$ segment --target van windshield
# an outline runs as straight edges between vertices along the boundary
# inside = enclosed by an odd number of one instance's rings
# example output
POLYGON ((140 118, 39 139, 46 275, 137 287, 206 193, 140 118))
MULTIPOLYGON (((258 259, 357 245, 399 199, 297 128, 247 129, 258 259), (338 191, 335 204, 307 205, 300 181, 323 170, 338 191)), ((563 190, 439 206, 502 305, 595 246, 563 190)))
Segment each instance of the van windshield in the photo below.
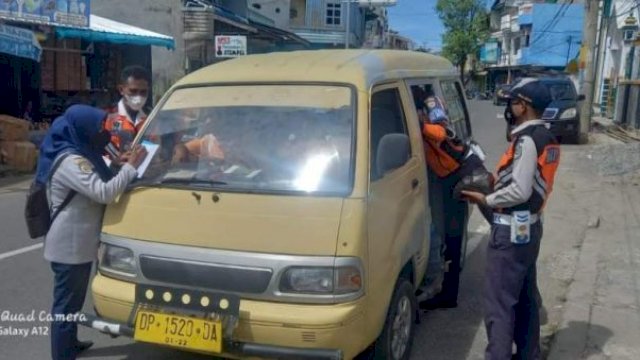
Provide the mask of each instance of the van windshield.
POLYGON ((175 90, 150 121, 142 137, 143 144, 158 148, 140 182, 152 185, 177 185, 187 187, 208 187, 241 192, 293 192, 334 195, 346 195, 352 188, 352 160, 354 112, 351 88, 338 86, 297 85, 240 85, 236 86, 207 86, 175 90))

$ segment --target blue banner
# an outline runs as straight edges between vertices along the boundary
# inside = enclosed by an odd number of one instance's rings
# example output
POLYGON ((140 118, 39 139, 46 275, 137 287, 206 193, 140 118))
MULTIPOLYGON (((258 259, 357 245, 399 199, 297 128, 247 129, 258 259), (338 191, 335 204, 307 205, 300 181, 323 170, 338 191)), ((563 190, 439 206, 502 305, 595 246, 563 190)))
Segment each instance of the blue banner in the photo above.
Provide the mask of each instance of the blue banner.
POLYGON ((0 18, 21 21, 76 27, 88 27, 90 16, 90 0, 0 0, 0 18))
POLYGON ((42 50, 33 32, 32 31, 16 27, 0 24, 0 52, 15 56, 31 59, 35 61, 40 62, 42 50))

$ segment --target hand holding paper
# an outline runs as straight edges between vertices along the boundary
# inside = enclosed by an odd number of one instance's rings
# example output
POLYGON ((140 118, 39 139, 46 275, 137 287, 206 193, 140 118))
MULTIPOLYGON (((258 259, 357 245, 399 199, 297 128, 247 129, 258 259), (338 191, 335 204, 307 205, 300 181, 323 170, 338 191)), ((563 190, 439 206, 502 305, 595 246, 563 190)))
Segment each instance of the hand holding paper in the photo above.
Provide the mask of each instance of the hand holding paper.
POLYGON ((160 146, 150 142, 144 141, 139 148, 134 149, 130 163, 130 164, 134 165, 133 161, 139 162, 137 167, 138 173, 138 178, 142 177, 146 171, 151 161, 160 146))

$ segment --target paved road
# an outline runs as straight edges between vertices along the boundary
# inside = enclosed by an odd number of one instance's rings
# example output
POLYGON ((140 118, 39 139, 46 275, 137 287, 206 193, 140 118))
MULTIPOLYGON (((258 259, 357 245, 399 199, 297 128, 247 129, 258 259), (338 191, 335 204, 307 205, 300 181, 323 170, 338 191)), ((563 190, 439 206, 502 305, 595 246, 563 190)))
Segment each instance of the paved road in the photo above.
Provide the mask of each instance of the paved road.
MULTIPOLYGON (((7 310, 13 313, 29 314, 35 310, 36 322, 23 323, 0 320, 0 328, 12 326, 31 329, 32 333, 25 337, 0 335, 0 359, 49 359, 49 338, 42 328, 47 326, 46 321, 38 321, 38 314, 49 310, 52 294, 52 275, 47 263, 43 260, 40 245, 35 241, 27 240, 22 215, 26 187, 23 182, 0 187, 0 289, 0 312, 7 310)), ((488 228, 482 224, 476 213, 470 225, 473 235, 469 245, 467 264, 463 274, 459 308, 450 310, 441 310, 425 313, 419 326, 418 335, 414 347, 413 359, 450 360, 481 359, 485 339, 481 315, 480 293, 481 289, 485 235, 488 228)), ((186 354, 141 344, 133 344, 130 340, 123 338, 114 339, 87 329, 81 329, 81 338, 95 340, 96 346, 81 357, 85 359, 205 359, 201 356, 186 354)), ((495 164, 506 145, 504 138, 504 122, 496 118, 499 109, 492 106, 490 102, 471 102, 471 111, 473 120, 474 136, 483 146, 488 154, 488 164, 495 164)), ((87 300, 86 311, 91 311, 91 299, 87 300)))

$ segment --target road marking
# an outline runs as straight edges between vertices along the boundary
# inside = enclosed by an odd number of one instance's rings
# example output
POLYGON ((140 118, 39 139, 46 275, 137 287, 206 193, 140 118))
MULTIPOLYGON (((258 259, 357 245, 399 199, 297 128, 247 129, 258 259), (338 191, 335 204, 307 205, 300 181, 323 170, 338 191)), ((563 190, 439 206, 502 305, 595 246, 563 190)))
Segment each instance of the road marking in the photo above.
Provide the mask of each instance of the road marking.
POLYGON ((499 119, 504 119, 504 114, 498 114, 495 116, 499 119))
POLYGON ((18 255, 32 251, 39 249, 43 247, 43 243, 39 243, 34 245, 15 250, 0 254, 0 260, 2 260, 18 255))
MULTIPOLYGON (((487 235, 490 229, 490 225, 486 223, 483 223, 474 230, 473 233, 474 234, 467 245, 467 257, 472 253, 481 242, 485 235, 487 235)), ((0 260, 2 260, 25 253, 32 251, 37 250, 43 247, 43 243, 39 243, 34 245, 15 250, 0 254, 0 260)))

